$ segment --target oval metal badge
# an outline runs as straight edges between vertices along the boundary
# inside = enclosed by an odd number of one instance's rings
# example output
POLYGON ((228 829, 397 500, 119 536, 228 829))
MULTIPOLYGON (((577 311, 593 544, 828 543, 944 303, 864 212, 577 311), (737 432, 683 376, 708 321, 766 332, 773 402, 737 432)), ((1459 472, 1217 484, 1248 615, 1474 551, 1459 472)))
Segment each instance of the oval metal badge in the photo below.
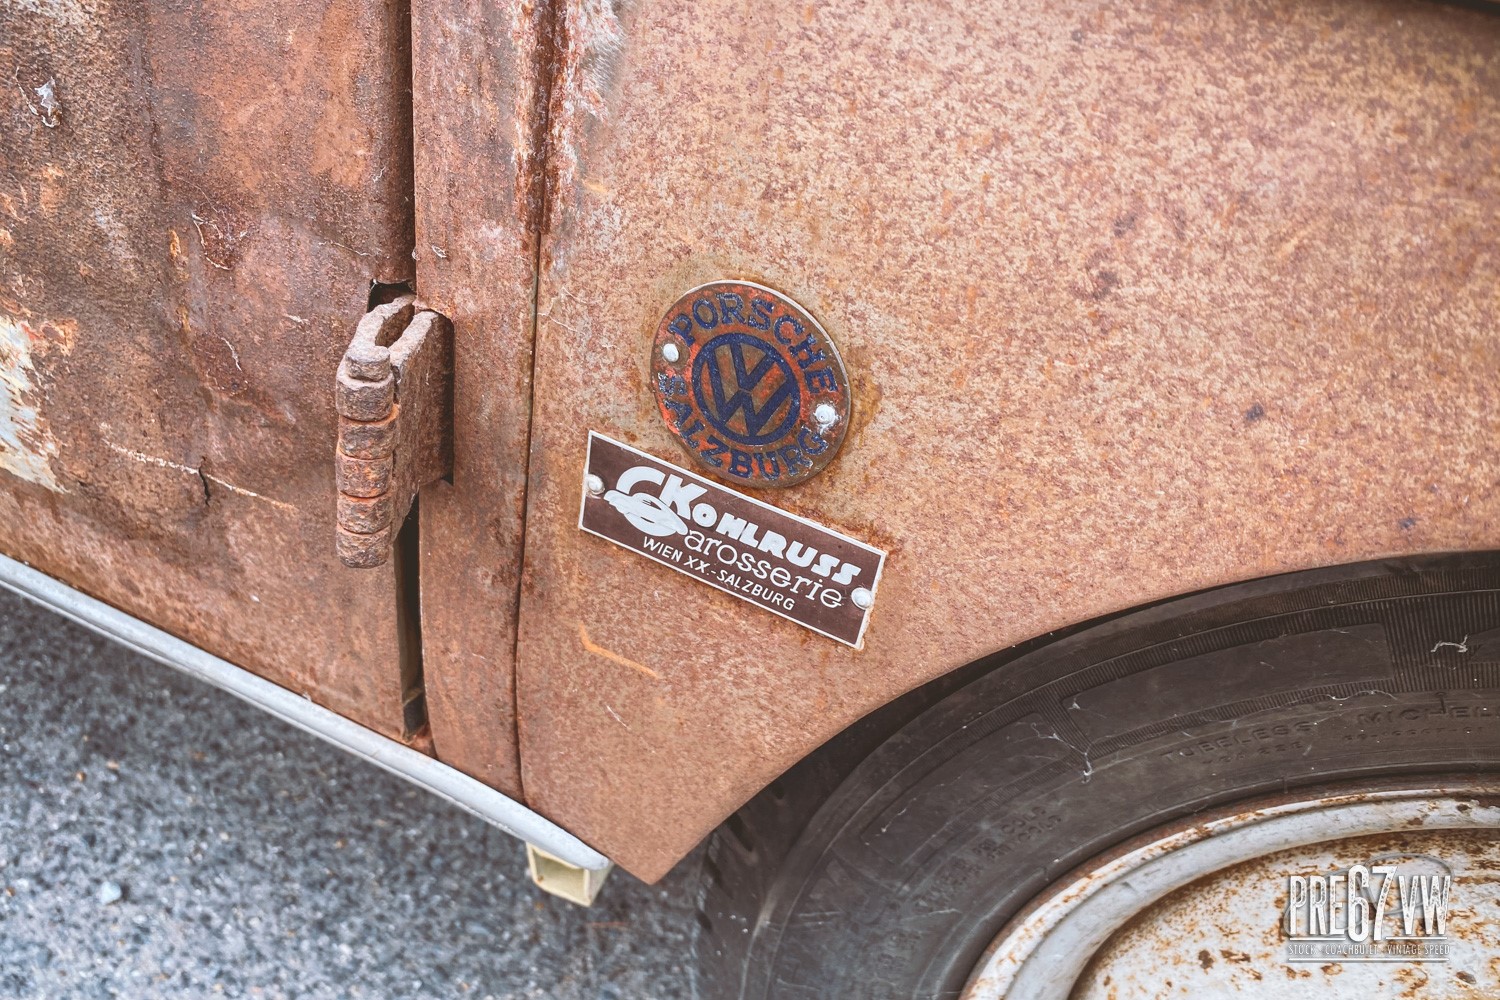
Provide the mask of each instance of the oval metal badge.
POLYGON ((692 289, 674 303, 657 326, 652 355, 653 386, 664 421, 685 448, 701 465, 747 487, 784 487, 800 484, 823 469, 840 449, 849 424, 851 404, 847 375, 835 346, 820 324, 794 301, 769 288, 744 281, 717 281, 692 289))

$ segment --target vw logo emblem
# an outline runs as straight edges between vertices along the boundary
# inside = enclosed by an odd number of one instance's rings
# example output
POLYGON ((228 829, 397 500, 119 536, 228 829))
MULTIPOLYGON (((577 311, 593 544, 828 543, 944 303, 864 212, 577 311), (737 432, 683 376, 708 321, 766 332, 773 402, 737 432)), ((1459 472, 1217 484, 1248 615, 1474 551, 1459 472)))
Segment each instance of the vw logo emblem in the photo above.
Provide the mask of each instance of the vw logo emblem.
POLYGON ((652 384, 663 419, 680 444, 704 467, 731 481, 754 487, 796 486, 824 468, 837 452, 849 427, 850 397, 847 375, 835 346, 818 321, 789 297, 751 282, 718 281, 689 290, 670 307, 658 325, 652 351, 652 384))
POLYGON ((715 336, 697 352, 692 368, 692 387, 696 402, 705 419, 730 441, 744 445, 759 446, 781 440, 796 422, 800 411, 796 375, 793 368, 769 342, 739 331, 715 336))

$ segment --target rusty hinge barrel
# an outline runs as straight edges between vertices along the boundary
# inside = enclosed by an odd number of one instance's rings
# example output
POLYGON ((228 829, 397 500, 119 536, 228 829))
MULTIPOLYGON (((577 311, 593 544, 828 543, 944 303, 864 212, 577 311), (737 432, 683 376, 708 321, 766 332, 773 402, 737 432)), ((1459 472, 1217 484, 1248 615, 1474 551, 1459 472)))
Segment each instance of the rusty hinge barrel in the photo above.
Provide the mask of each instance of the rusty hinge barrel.
POLYGON ((339 428, 335 465, 337 488, 337 548, 344 565, 366 569, 384 564, 391 556, 395 535, 420 489, 452 471, 452 328, 445 316, 420 308, 413 296, 406 296, 373 308, 362 318, 338 369, 336 392, 339 428))

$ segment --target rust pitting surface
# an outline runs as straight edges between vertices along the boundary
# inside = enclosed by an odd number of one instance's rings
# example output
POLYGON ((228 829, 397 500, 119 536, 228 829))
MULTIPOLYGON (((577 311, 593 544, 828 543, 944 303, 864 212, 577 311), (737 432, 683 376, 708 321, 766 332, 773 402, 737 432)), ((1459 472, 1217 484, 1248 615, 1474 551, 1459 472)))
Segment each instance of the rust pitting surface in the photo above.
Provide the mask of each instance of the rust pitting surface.
POLYGON ((1302 568, 1396 554, 1500 545, 1493 391, 1477 374, 1499 367, 1495 215, 1500 211, 1500 20, 1438 5, 1268 2, 1207 8, 1173 0, 1014 6, 1000 22, 971 6, 854 3, 738 5, 626 5, 603 117, 581 133, 577 182, 541 253, 535 406, 518 697, 528 802, 644 877, 658 876, 736 806, 814 746, 892 696, 980 656, 1062 626, 1180 592, 1302 568), (647 385, 655 323, 682 290, 729 274, 769 285, 807 306, 840 344, 856 394, 855 421, 834 467, 769 501, 889 549, 882 593, 861 653, 823 648, 780 622, 757 622, 731 599, 610 553, 574 528, 576 486, 589 427, 665 458, 676 453, 647 385), (652 671, 618 670, 579 643, 590 641, 652 671))
POLYGON ((404 15, 380 4, 255 1, 237 6, 21 4, 0 15, 0 313, 10 329, 31 329, 27 362, 7 348, 5 364, 26 374, 0 392, 0 425, 28 419, 33 427, 18 434, 31 474, 14 475, 17 451, 0 450, 0 550, 385 733, 401 733, 391 579, 351 578, 334 557, 330 461, 337 420, 327 389, 343 346, 339 332, 362 313, 369 282, 411 278, 410 144, 404 15))
POLYGON ((479 8, 457 0, 418 4, 412 9, 416 174, 426 180, 416 188, 417 283, 424 301, 451 320, 454 332, 454 478, 423 491, 421 505, 424 678, 432 737, 440 758, 515 797, 522 796, 516 741, 513 680, 531 399, 532 332, 537 242, 547 195, 545 168, 555 37, 555 3, 525 0, 479 8))

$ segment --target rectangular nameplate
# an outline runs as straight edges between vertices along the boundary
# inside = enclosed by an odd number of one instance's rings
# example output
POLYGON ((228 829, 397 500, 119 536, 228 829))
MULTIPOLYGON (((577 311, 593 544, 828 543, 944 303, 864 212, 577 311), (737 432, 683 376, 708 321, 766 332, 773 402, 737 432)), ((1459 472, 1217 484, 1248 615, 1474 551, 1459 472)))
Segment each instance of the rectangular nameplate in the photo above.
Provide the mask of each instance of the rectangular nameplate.
POLYGON ((838 641, 857 647, 861 641, 883 568, 884 552, 816 523, 781 510, 599 434, 590 432, 579 524, 580 528, 838 641))

